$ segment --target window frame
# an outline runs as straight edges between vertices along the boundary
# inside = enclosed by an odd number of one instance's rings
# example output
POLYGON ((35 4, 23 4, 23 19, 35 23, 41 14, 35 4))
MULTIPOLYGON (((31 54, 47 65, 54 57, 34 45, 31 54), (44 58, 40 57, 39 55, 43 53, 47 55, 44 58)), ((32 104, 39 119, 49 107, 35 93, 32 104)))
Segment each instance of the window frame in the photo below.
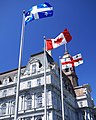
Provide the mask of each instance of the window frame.
POLYGON ((36 64, 32 64, 32 74, 35 74, 36 72, 36 64))
POLYGON ((27 110, 31 110, 32 108, 32 95, 27 95, 26 98, 26 108, 27 110))
POLYGON ((37 107, 42 107, 43 104, 42 99, 43 101, 42 93, 37 93, 36 96, 36 107, 39 108, 37 107))
POLYGON ((37 85, 40 86, 41 84, 41 78, 37 78, 37 85))
POLYGON ((4 103, 1 105, 2 115, 6 115, 6 110, 7 106, 6 103, 4 103))

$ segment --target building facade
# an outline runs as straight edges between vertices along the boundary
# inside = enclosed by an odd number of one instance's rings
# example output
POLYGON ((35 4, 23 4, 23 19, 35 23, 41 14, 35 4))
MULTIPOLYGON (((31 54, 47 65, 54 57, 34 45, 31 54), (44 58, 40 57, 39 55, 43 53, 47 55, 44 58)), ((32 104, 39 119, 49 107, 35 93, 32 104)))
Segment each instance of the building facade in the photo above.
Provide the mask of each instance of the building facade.
MULTIPOLYGON (((96 115, 95 111, 96 113, 94 106, 94 102, 91 96, 91 90, 92 92, 90 85, 88 84, 86 84, 79 86, 78 82, 78 78, 76 74, 75 69, 73 66, 72 68, 68 68, 64 70, 64 72, 71 81, 73 87, 76 95, 76 100, 78 107, 78 112, 82 112, 82 114, 83 120, 95 120, 96 118, 95 113, 96 115)), ((63 57, 63 58, 67 58, 69 57, 70 59, 71 55, 67 52, 69 51, 66 51, 63 57)))
MULTIPOLYGON (((44 52, 41 52, 30 56, 30 58, 27 65, 26 66, 21 68, 20 88, 19 97, 19 102, 18 119, 21 120, 44 120, 44 52)), ((89 85, 78 86, 77 82, 78 80, 76 74, 74 70, 74 68, 72 68, 70 72, 70 70, 66 70, 62 72, 63 85, 64 97, 64 110, 65 120, 95 120, 95 112, 93 110, 94 106, 90 93, 91 91, 89 85), (74 71, 74 76, 73 74, 74 71)), ((58 64, 54 62, 53 58, 46 51, 46 73, 47 93, 47 120, 62 120, 61 99, 60 75, 60 70, 58 64)), ((13 69, 15 70, 8 71, 0 74, 0 120, 13 120, 14 118, 15 106, 17 78, 17 69, 13 69)), ((69 54, 65 54, 64 56, 68 55, 69 54)))

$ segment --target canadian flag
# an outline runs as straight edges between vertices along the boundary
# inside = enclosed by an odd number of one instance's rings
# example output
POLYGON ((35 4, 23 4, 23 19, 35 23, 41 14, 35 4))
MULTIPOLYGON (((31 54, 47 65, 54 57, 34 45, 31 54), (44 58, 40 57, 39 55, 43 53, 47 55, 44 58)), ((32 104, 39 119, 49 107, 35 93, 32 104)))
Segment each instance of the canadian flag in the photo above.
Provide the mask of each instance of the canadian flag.
POLYGON ((54 39, 50 39, 46 40, 46 50, 50 50, 58 47, 69 42, 70 40, 71 42, 72 37, 67 29, 66 28, 63 32, 54 39))
POLYGON ((72 57, 64 58, 61 59, 62 69, 71 68, 71 67, 75 67, 83 63, 83 60, 81 54, 82 53, 78 54, 72 57))

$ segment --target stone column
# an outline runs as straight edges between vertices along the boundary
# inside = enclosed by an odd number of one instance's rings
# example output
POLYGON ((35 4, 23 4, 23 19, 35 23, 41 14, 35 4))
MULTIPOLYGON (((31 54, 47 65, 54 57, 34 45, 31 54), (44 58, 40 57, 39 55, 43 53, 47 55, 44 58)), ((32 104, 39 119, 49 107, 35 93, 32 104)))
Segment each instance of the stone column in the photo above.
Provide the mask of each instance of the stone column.
POLYGON ((22 98, 23 102, 23 110, 25 110, 25 96, 23 94, 22 98))
POLYGON ((0 104, 0 117, 2 114, 2 109, 0 104))
POLYGON ((32 108, 35 108, 35 94, 33 94, 32 97, 32 108))
POLYGON ((85 111, 85 118, 84 116, 85 120, 88 120, 87 111, 86 109, 85 111))

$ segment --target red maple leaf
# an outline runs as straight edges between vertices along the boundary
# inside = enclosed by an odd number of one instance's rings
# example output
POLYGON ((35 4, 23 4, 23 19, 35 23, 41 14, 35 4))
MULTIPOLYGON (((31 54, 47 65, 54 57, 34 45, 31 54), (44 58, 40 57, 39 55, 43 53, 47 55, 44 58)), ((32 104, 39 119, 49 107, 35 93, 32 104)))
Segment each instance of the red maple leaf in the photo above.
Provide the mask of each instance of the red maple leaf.
POLYGON ((54 43, 59 44, 62 42, 63 38, 59 38, 55 41, 54 42, 54 43))

